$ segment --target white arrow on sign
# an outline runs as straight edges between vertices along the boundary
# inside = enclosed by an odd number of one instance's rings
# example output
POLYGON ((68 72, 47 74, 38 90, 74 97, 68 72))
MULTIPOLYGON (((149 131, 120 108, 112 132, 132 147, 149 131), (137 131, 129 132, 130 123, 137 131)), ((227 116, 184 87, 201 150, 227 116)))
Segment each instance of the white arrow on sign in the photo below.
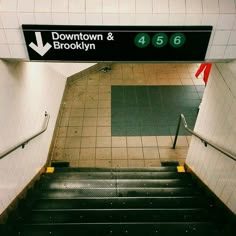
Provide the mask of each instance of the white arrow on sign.
POLYGON ((39 55, 44 56, 47 52, 52 46, 48 43, 46 43, 43 47, 43 44, 41 32, 35 32, 36 39, 37 45, 35 45, 32 41, 29 45, 29 47, 30 47, 39 54, 39 55))

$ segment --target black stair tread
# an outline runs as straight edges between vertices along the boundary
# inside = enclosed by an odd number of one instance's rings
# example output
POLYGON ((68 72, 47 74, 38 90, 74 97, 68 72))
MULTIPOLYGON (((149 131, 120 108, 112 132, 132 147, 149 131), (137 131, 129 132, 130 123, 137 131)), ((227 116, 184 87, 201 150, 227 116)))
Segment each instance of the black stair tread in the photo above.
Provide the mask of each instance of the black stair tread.
POLYGON ((67 191, 62 191, 59 189, 49 189, 46 191, 39 191, 35 192, 36 197, 47 198, 65 198, 88 197, 127 197, 150 196, 187 196, 198 195, 199 193, 195 188, 181 187, 164 187, 157 188, 159 187, 153 188, 114 188, 110 187, 112 188, 91 188, 69 189, 65 190, 67 191))
POLYGON ((217 211, 216 206, 206 199, 198 189, 189 173, 178 173, 175 167, 146 168, 56 168, 53 174, 43 174, 33 189, 28 195, 25 201, 19 205, 19 210, 15 218, 6 225, 4 233, 0 233, 2 235, 13 236, 17 235, 26 236, 46 236, 82 235, 105 236, 109 235, 113 236, 128 235, 132 236, 147 235, 169 236, 186 234, 190 236, 213 236, 227 235, 222 231, 222 217, 215 217, 217 211), (12 230, 12 234, 8 229, 12 230))
POLYGON ((32 235, 36 236, 53 235, 60 236, 69 234, 72 235, 129 235, 133 236, 146 235, 160 235, 164 236, 177 235, 185 234, 193 236, 200 235, 216 236, 221 235, 219 230, 216 225, 211 222, 157 222, 153 223, 145 222, 136 222, 134 223, 94 223, 76 223, 54 224, 38 224, 20 225, 13 228, 15 235, 21 235, 25 236, 32 235))
POLYGON ((55 168, 55 172, 57 173, 62 172, 67 172, 65 173, 72 172, 153 172, 157 171, 159 172, 164 171, 164 172, 168 171, 169 172, 171 171, 176 172, 177 170, 176 166, 162 166, 158 167, 154 167, 138 168, 128 168, 130 167, 124 168, 104 168, 80 167, 72 167, 66 168, 63 167, 59 168, 55 168))
POLYGON ((74 198, 68 199, 36 199, 32 207, 35 209, 72 209, 101 208, 107 209, 120 208, 179 208, 193 208, 204 207, 211 208, 213 207, 210 202, 206 199, 200 196, 190 196, 180 197, 182 196, 171 197, 166 196, 164 197, 136 197, 135 200, 131 197, 125 197, 103 198, 84 198, 72 199, 74 198))
POLYGON ((49 174, 45 174, 41 177, 43 178, 50 179, 58 179, 58 180, 62 179, 67 180, 71 180, 76 179, 74 180, 87 179, 138 179, 173 179, 171 178, 178 179, 182 179, 191 178, 190 174, 189 173, 167 172, 58 172, 60 173, 49 174))
POLYGON ((40 182, 39 187, 42 189, 68 189, 89 188, 106 188, 115 187, 119 188, 126 187, 160 187, 179 187, 192 186, 193 184, 192 180, 190 179, 143 179, 139 180, 131 179, 114 179, 106 180, 108 179, 90 180, 61 180, 47 181, 45 178, 44 180, 40 182))
POLYGON ((126 209, 83 209, 77 210, 73 209, 67 210, 33 210, 28 216, 21 219, 21 222, 30 223, 93 223, 120 222, 199 222, 208 221, 210 216, 210 212, 205 209, 194 208, 196 209, 155 209, 157 208, 149 209, 132 209, 128 208, 126 209))

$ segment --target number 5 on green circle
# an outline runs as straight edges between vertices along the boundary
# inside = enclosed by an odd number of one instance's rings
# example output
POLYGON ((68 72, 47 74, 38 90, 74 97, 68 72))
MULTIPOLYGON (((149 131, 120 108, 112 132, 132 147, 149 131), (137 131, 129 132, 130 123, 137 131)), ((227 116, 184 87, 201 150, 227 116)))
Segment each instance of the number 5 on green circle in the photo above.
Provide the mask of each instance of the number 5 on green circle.
POLYGON ((185 35, 181 33, 176 33, 172 35, 170 39, 170 43, 172 47, 177 48, 182 46, 182 44, 183 46, 186 40, 185 35))
POLYGON ((140 48, 143 48, 149 45, 150 41, 150 38, 148 34, 144 33, 140 33, 135 36, 135 40, 134 41, 136 46, 140 48))
POLYGON ((158 48, 163 47, 167 44, 168 40, 168 38, 166 34, 164 33, 157 33, 153 36, 152 40, 152 44, 156 47, 158 48))

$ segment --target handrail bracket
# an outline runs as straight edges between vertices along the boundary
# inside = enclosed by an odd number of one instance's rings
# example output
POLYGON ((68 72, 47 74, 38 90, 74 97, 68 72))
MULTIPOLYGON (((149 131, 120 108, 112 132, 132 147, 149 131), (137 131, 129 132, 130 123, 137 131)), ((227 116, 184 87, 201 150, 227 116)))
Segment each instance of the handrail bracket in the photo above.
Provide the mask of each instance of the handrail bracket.
POLYGON ((210 141, 204 138, 200 135, 193 131, 194 130, 189 129, 185 118, 183 114, 180 114, 177 127, 174 141, 173 145, 173 149, 175 149, 177 141, 178 135, 179 135, 179 131, 181 123, 181 121, 183 125, 186 130, 193 135, 201 140, 201 141, 204 145, 206 148, 208 145, 210 146, 227 156, 233 160, 236 161, 236 156, 231 153, 227 151, 215 144, 214 144, 210 141))
POLYGON ((47 112, 46 110, 44 116, 45 116, 43 124, 43 128, 38 132, 25 140, 21 142, 10 148, 4 152, 0 154, 0 159, 1 159, 17 149, 21 147, 22 147, 23 150, 24 148, 29 142, 30 141, 38 136, 44 132, 45 132, 48 126, 49 121, 50 117, 50 116, 47 112))

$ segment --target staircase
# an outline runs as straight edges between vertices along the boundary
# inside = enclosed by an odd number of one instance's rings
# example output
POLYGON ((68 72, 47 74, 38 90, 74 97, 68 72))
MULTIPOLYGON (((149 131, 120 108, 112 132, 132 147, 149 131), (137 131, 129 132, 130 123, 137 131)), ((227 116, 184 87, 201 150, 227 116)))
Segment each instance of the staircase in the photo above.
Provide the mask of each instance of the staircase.
POLYGON ((192 235, 197 236, 201 236, 205 235, 209 236, 232 235, 225 227, 222 215, 219 215, 217 209, 212 202, 205 197, 195 184, 189 173, 180 173, 176 171, 176 167, 158 167, 156 168, 135 169, 130 168, 122 169, 74 168, 57 168, 53 174, 43 174, 33 190, 29 192, 26 199, 20 204, 17 212, 10 217, 6 225, 3 227, 1 235, 12 236, 85 236, 96 235, 109 236, 155 236, 192 235))

